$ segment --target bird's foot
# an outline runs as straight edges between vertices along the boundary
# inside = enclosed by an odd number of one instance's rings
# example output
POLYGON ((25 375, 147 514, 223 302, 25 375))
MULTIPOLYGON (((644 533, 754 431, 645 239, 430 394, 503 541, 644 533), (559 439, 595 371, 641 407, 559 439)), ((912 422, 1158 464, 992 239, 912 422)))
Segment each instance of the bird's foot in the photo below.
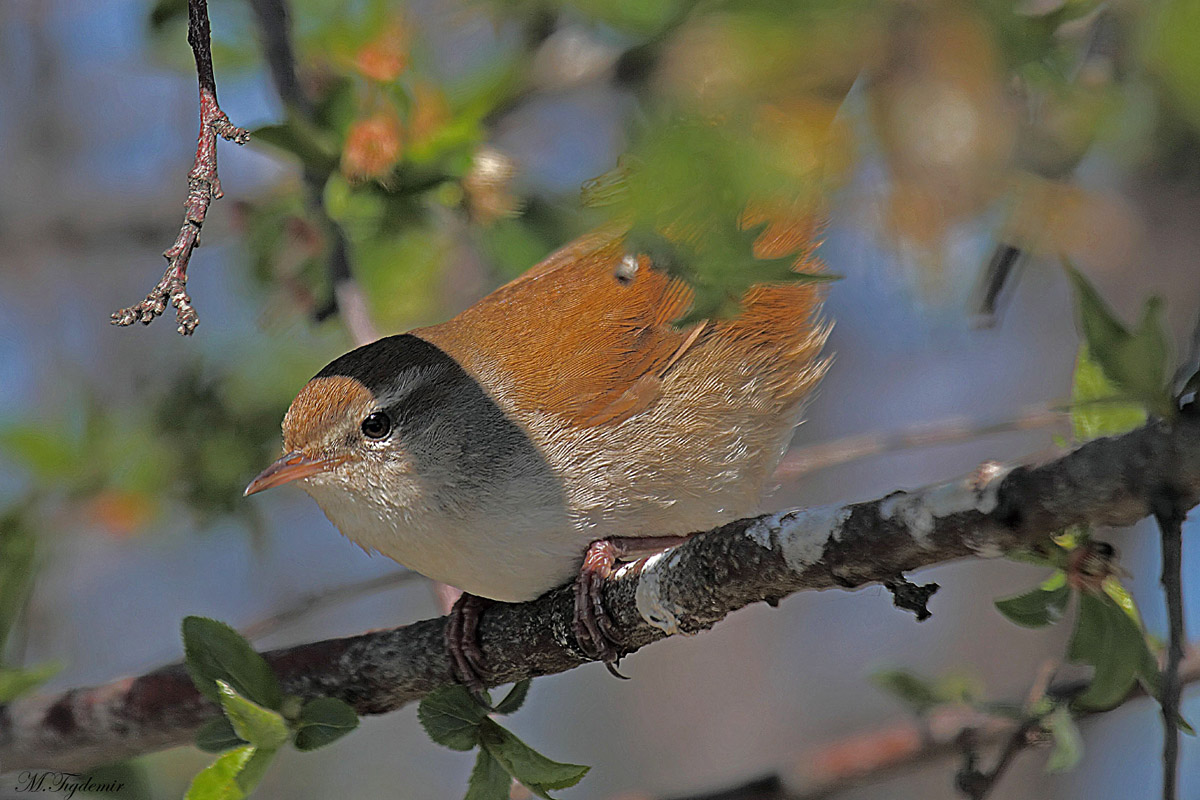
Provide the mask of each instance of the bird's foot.
POLYGON ((627 678, 616 670, 622 654, 616 625, 604 607, 603 598, 603 584, 613 573, 617 560, 628 561, 645 557, 686 542, 691 536, 664 536, 660 537, 614 537, 593 542, 588 547, 575 585, 574 634, 581 649, 586 656, 603 662, 611 674, 622 679, 627 678))
POLYGON ((573 623, 574 633, 579 646, 586 656, 603 662, 610 673, 619 678, 625 678, 615 669, 622 654, 617 646, 617 637, 615 625, 603 604, 603 583, 611 576, 617 559, 618 548, 613 539, 595 541, 589 546, 575 584, 575 611, 573 623))
POLYGON ((491 600, 464 592, 454 604, 450 611, 445 635, 447 651, 456 677, 476 698, 487 706, 484 658, 478 639, 478 625, 482 612, 492 604, 491 600))

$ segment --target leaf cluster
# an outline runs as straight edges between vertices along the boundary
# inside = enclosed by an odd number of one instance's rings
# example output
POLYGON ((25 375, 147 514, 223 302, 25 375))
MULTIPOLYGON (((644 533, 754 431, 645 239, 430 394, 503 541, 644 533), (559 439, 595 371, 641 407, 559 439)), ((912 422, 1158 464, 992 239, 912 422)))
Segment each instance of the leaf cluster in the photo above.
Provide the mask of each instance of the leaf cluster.
POLYGON ((515 779, 536 796, 549 799, 549 792, 574 786, 584 777, 590 767, 553 761, 532 748, 491 718, 490 714, 511 714, 520 708, 528 692, 530 680, 515 685, 501 702, 492 707, 488 697, 481 703, 463 686, 449 686, 435 691, 421 701, 418 711, 419 721, 434 742, 456 750, 465 751, 479 748, 465 800, 507 800, 511 783, 515 779))
POLYGON ((353 708, 338 698, 322 697, 305 701, 282 693, 276 676, 262 656, 237 632, 219 621, 194 616, 185 618, 182 625, 186 667, 198 691, 219 704, 224 714, 203 727, 197 734, 196 745, 206 751, 222 754, 208 767, 196 775, 187 793, 186 800, 242 800, 259 784, 277 751, 290 741, 299 751, 315 750, 336 741, 357 727, 359 720, 353 708))

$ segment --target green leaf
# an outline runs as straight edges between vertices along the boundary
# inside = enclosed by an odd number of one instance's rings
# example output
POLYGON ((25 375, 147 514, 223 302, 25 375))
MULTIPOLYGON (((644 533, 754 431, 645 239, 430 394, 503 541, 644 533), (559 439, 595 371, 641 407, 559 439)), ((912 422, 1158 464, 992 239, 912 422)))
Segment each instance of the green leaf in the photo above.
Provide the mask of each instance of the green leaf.
POLYGON ((63 668, 59 662, 48 662, 35 667, 25 668, 12 668, 0 667, 0 704, 6 703, 36 688, 59 672, 63 668))
POLYGON ((486 748, 480 748, 470 778, 468 790, 464 800, 509 800, 512 777, 508 772, 491 754, 486 748))
MULTIPOLYGON (((1102 589, 1113 604, 1123 611, 1142 638, 1137 665, 1137 678, 1150 696, 1161 702, 1162 674, 1159 668, 1159 661, 1148 637, 1144 635, 1140 616, 1133 598, 1125 587, 1114 577, 1110 576, 1102 583, 1102 589)), ((1178 713, 1176 721, 1181 730, 1190 735, 1196 735, 1195 729, 1178 713)))
POLYGON ((223 715, 208 722, 197 732, 195 743, 198 748, 206 752, 217 753, 247 744, 249 743, 237 735, 229 718, 223 715))
POLYGON ((1018 625, 1031 628, 1039 628, 1060 621, 1070 598, 1070 591, 1065 582, 1065 574, 1060 570, 1040 587, 1025 593, 995 600, 995 607, 1008 619, 1018 625))
POLYGON ((473 748, 479 743, 479 726, 488 713, 470 694, 465 687, 457 685, 441 688, 426 696, 421 702, 418 709, 418 720, 433 741, 452 749, 465 751, 473 748))
POLYGON ((1063 560, 1061 548, 1056 546, 1052 555, 1027 549, 1012 550, 1005 553, 1005 557, 1010 560, 1041 567, 1060 567, 1063 560))
POLYGON ((238 782, 237 777, 255 753, 255 748, 249 744, 223 754, 210 765, 195 776, 185 796, 185 800, 241 800, 247 795, 238 782))
POLYGON ((1161 416, 1170 416, 1174 413, 1169 384, 1169 345, 1162 318, 1163 301, 1156 297, 1147 300, 1137 327, 1132 333, 1126 329, 1083 275, 1068 264, 1068 272, 1074 285, 1077 310, 1080 326, 1090 355, 1100 367, 1105 377, 1124 397, 1139 401, 1150 411, 1161 416))
POLYGON ((288 740, 290 731, 284 718, 276 711, 264 707, 238 694, 226 681, 218 679, 216 682, 220 696, 220 703, 236 734, 243 739, 261 749, 276 749, 288 740))
POLYGON ((1080 344, 1074 372, 1071 412, 1072 425, 1075 439, 1080 442, 1125 432, 1144 424, 1146 417, 1145 409, 1136 404, 1115 400, 1120 394, 1116 387, 1106 378, 1103 369, 1090 355, 1086 341, 1080 344))
POLYGON ((215 681, 224 680, 240 695, 270 709, 277 710, 281 705, 282 697, 277 678, 267 663, 240 634, 224 623, 202 617, 190 616, 184 619, 182 626, 186 665, 193 681, 201 693, 219 703, 222 698, 215 681))
POLYGON ((273 748, 255 748, 253 753, 236 776, 236 780, 240 788, 248 795, 255 789, 265 775, 267 769, 278 751, 273 748))
POLYGON ((526 679, 516 683, 503 700, 495 706, 494 711, 496 714, 507 715, 516 712, 523 704, 528 694, 533 679, 526 679))
POLYGON ((1043 719, 1042 726, 1052 735, 1054 747, 1046 766, 1047 772, 1061 772, 1073 769, 1083 756, 1083 740, 1077 725, 1067 705, 1059 705, 1043 719))
POLYGON ((586 774, 590 767, 553 761, 529 747, 508 730, 492 720, 484 717, 479 726, 479 742, 504 768, 514 778, 539 797, 549 798, 549 791, 575 786, 586 774))
POLYGON ((1140 628, 1141 624, 1141 619, 1132 596, 1116 577, 1109 576, 1101 583, 1101 588, 1110 599, 1129 616, 1132 621, 1140 628))
POLYGON ((299 729, 296 734, 295 745, 299 750, 306 751, 313 750, 325 746, 342 737, 358 727, 359 723, 358 715, 350 705, 336 698, 328 697, 320 697, 310 701, 303 706, 298 719, 299 729))
POLYGON ((1068 646, 1068 657, 1071 661, 1091 664, 1095 668, 1090 687, 1074 701, 1081 708, 1100 710, 1113 707, 1127 695, 1144 666, 1148 649, 1142 629, 1115 602, 1084 591, 1080 596, 1080 603, 1074 631, 1068 646))
POLYGON ((884 670, 876 672, 870 676, 871 682, 884 691, 898 698, 918 714, 922 714, 942 702, 938 693, 932 683, 907 670, 898 669, 896 670, 884 670))

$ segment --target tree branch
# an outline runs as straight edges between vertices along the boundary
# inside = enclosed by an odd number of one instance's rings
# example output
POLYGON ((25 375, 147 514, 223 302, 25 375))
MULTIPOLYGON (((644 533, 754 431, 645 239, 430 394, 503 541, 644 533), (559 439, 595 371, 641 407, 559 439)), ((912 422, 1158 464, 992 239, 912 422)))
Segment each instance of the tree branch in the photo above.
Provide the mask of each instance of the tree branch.
MULTIPOLYGON (((1045 465, 1003 469, 990 464, 965 479, 852 505, 789 511, 735 522, 697 536, 683 546, 620 570, 605 588, 605 603, 622 636, 621 647, 627 654, 671 634, 704 631, 733 611, 757 601, 775 602, 797 591, 890 582, 905 572, 965 557, 990 557, 1044 541, 1050 535, 1072 524, 1128 525, 1148 515, 1165 482, 1176 488, 1179 509, 1191 508, 1200 498, 1200 420, 1186 415, 1172 424, 1155 422, 1119 437, 1097 440, 1045 465)), ((104 686, 71 690, 57 696, 24 699, 0 708, 0 769, 38 768, 77 769, 187 742, 218 709, 197 694, 183 666, 178 664, 104 686)), ((266 654, 286 692, 304 697, 331 696, 345 700, 363 714, 386 714, 453 680, 444 645, 444 617, 390 630, 302 645, 266 654)), ((587 662, 572 637, 573 596, 568 585, 528 603, 491 605, 480 622, 480 642, 494 685, 569 670, 587 662)))
POLYGON ((1164 590, 1168 614, 1168 640, 1165 667, 1163 671, 1161 705, 1164 735, 1162 797, 1166 800, 1175 800, 1177 792, 1179 745, 1179 708, 1181 693, 1180 666, 1184 657, 1185 630, 1182 591, 1182 524, 1186 514, 1171 490, 1163 490, 1153 510, 1159 527, 1162 553, 1161 580, 1164 590))
POLYGON ((217 170, 217 137, 243 145, 251 136, 247 130, 234 125, 218 105, 211 55, 210 31, 206 0, 188 0, 189 22, 188 41, 193 50, 198 75, 200 126, 194 163, 188 175, 188 191, 183 224, 174 244, 163 253, 169 265, 163 276, 143 301, 113 313, 110 318, 113 325, 126 326, 138 321, 147 325, 164 312, 168 303, 176 308, 179 334, 186 335, 193 333, 199 321, 186 290, 187 270, 192 252, 200 243, 200 234, 210 202, 222 196, 217 170))

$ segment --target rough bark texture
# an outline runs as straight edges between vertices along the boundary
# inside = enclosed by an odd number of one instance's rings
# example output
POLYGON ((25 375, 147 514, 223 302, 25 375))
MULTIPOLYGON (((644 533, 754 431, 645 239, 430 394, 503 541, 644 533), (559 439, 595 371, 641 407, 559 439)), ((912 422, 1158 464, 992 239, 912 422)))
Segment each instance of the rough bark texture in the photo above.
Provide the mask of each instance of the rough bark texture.
MULTIPOLYGON (((895 582, 905 572, 969 556, 992 556, 1039 541, 1071 524, 1128 525, 1148 515, 1166 487, 1189 509, 1200 499, 1200 419, 1184 416, 1172 425, 1157 422, 1116 438, 1098 440, 1047 464, 1006 469, 988 463, 966 479, 847 506, 792 511, 729 523, 641 565, 622 568, 606 588, 605 602, 623 635, 623 651, 632 652, 671 633, 692 633, 707 629, 733 611, 757 601, 774 602, 796 591, 895 582)), ((37 767, 72 771, 189 741, 201 725, 219 711, 196 693, 182 665, 174 665, 100 687, 70 690, 58 696, 24 699, 0 708, 0 771, 37 767)), ((341 697, 364 715, 393 711, 452 679, 443 641, 445 620, 441 617, 386 631, 303 645, 266 654, 288 694, 341 697)), ((563 587, 527 604, 493 604, 481 618, 480 637, 493 685, 568 670, 587 662, 572 637, 572 588, 563 587)))

